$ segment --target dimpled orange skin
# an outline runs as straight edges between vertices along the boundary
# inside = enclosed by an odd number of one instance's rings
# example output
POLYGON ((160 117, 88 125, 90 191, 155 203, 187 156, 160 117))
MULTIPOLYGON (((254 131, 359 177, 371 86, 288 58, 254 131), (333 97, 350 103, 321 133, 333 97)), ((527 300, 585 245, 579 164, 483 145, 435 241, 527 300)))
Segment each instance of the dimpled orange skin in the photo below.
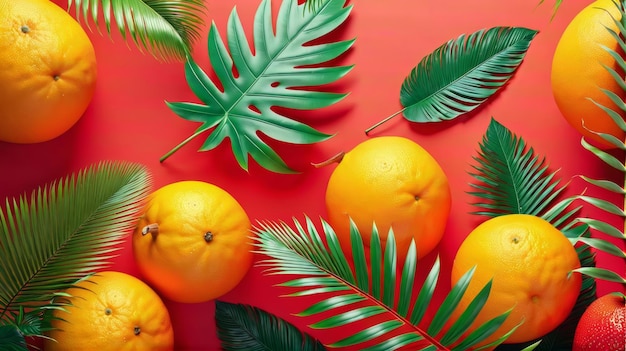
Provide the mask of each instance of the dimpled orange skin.
POLYGON ((207 301, 220 297, 230 291, 244 278, 252 263, 253 255, 252 251, 251 224, 246 213, 239 203, 226 191, 212 184, 199 181, 182 181, 163 186, 151 194, 133 235, 133 249, 135 260, 142 275, 149 284, 165 297, 174 301, 186 303, 195 303, 207 301), (152 224, 158 224, 158 233, 144 234, 144 228, 152 224), (209 241, 204 239, 208 232, 210 236, 209 241))
POLYGON ((622 351, 626 350, 626 300, 623 295, 615 294, 608 294, 600 297, 589 305, 581 317, 577 326, 574 337, 573 346, 573 351, 622 351))
POLYGON ((351 218, 358 228, 366 246, 370 246, 372 225, 375 223, 382 240, 386 240, 389 228, 393 228, 400 262, 405 258, 412 239, 415 239, 418 258, 424 257, 438 245, 444 233, 451 205, 451 197, 447 176, 434 158, 422 147, 408 138, 392 136, 370 138, 361 143, 345 154, 330 176, 326 191, 326 206, 329 223, 336 233, 345 253, 351 253, 349 227, 351 218))
POLYGON ((161 298, 147 285, 136 277, 121 272, 105 271, 77 284, 77 288, 67 289, 72 296, 70 306, 66 306, 67 312, 55 311, 54 315, 67 321, 53 320, 53 326, 58 329, 46 334, 57 341, 45 340, 43 348, 47 351, 108 351, 141 350, 169 351, 174 349, 174 336, 169 314, 161 298))
POLYGON ((613 121, 607 113, 597 106, 590 99, 623 115, 621 111, 600 89, 606 89, 617 94, 620 98, 624 99, 624 92, 603 65, 620 71, 618 64, 602 46, 605 46, 621 54, 616 40, 612 37, 607 28, 617 31, 617 27, 611 16, 619 20, 621 16, 618 8, 612 0, 599 0, 590 4, 578 13, 567 26, 562 35, 555 50, 552 63, 551 82, 554 99, 561 113, 568 123, 584 136, 586 140, 604 148, 615 147, 588 130, 610 134, 623 141, 626 135, 613 121))
POLYGON ((0 140, 15 143, 35 143, 47 141, 57 137, 69 130, 81 117, 90 103, 96 87, 97 72, 95 51, 90 40, 80 24, 64 10, 49 0, 0 0, 0 91, 0 140))
POLYGON ((581 286, 581 277, 579 273, 568 274, 580 266, 577 254, 573 246, 565 236, 548 222, 536 216, 521 214, 510 214, 491 218, 480 224, 468 235, 459 248, 455 257, 451 274, 452 285, 456 283, 467 271, 476 265, 476 270, 466 294, 464 295, 457 311, 466 309, 473 297, 493 278, 493 284, 486 304, 473 324, 473 329, 513 307, 512 312, 503 324, 483 345, 495 340, 509 331, 523 320, 523 323, 504 343, 517 343, 533 340, 547 334, 566 319, 576 302, 581 286))

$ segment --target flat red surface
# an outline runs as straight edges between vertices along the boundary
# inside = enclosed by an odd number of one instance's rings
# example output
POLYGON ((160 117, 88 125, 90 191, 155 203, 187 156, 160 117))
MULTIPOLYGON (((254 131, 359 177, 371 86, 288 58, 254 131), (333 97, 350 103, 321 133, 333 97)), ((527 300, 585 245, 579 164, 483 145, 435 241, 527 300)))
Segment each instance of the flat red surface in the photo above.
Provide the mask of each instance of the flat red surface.
MULTIPOLYGON (((408 137, 422 145, 438 160, 448 176, 453 196, 452 211, 444 238, 436 252, 425 258, 424 266, 429 267, 436 254, 441 256, 443 269, 439 297, 449 288, 448 277, 455 251, 463 239, 483 218, 470 215, 472 198, 467 194, 472 177, 468 173, 491 116, 526 140, 538 155, 544 156, 563 181, 572 180, 567 195, 578 194, 587 186, 574 176, 582 174, 600 178, 618 179, 619 175, 582 148, 579 135, 560 116, 552 97, 550 78, 552 56, 559 37, 567 24, 589 1, 566 0, 551 22, 553 0, 538 6, 538 0, 483 0, 447 2, 437 1, 357 0, 349 19, 332 37, 338 39, 357 39, 352 49, 336 62, 355 65, 353 70, 332 89, 351 94, 333 107, 302 114, 299 119, 324 132, 335 134, 330 140, 317 144, 296 146, 272 143, 288 164, 302 173, 294 175, 272 174, 251 161, 249 173, 239 168, 227 143, 210 152, 196 153, 204 138, 197 138, 160 165, 159 157, 193 133, 197 125, 179 118, 165 106, 164 101, 198 101, 186 84, 182 63, 161 63, 124 41, 116 31, 111 38, 94 31, 89 32, 98 58, 98 84, 94 98, 82 119, 67 133, 49 142, 30 145, 0 144, 0 198, 16 196, 102 160, 124 160, 145 164, 152 175, 154 188, 179 180, 200 180, 216 184, 231 193, 243 206, 252 220, 284 220, 325 217, 324 198, 325 186, 334 166, 316 169, 309 163, 322 161, 367 139, 363 129, 400 109, 399 90, 403 80, 420 59, 448 40, 461 34, 495 26, 521 26, 539 30, 522 65, 507 86, 486 104, 473 112, 450 123, 418 126, 398 117, 373 132, 370 136, 397 135, 408 137)), ((272 286, 283 280, 264 275, 260 268, 254 267, 239 286, 222 298, 226 301, 245 303, 260 307, 294 323, 327 343, 335 341, 340 335, 303 328, 307 321, 292 315, 307 305, 297 298, 280 297, 289 290, 272 286)), ((183 304, 166 301, 174 324, 177 350, 219 350, 213 317, 215 303, 183 304)), ((252 22, 259 0, 212 1, 208 4, 207 23, 214 21, 221 33, 225 34, 228 15, 235 6, 248 33, 252 30, 252 22)), ((138 275, 129 243, 112 269, 138 275)), ((194 58, 209 71, 206 43, 208 30, 204 27, 201 40, 195 45, 194 58)), ((624 262, 599 253, 598 266, 624 271, 624 262)), ((621 288, 601 281, 597 289, 600 295, 621 288)), ((583 214, 599 217, 598 211, 585 207, 583 214)), ((53 0, 65 8, 65 0, 53 0)), ((281 2, 273 1, 275 12, 281 2)), ((603 218, 618 225, 613 218, 603 218)))

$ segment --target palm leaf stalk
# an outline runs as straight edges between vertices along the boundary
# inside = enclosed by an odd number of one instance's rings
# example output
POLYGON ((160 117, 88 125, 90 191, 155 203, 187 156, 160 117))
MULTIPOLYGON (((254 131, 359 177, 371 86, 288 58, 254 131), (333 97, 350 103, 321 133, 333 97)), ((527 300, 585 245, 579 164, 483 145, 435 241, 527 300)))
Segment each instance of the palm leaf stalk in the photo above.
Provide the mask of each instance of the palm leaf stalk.
POLYGON ((301 331, 292 324, 268 312, 250 305, 228 303, 221 301, 216 301, 215 317, 218 337, 220 340, 222 349, 226 351, 243 351, 258 350, 273 351, 290 350, 313 351, 327 351, 323 344, 309 335, 301 331))
POLYGON ((235 8, 228 19, 227 45, 222 39, 214 22, 209 30, 208 45, 208 55, 217 80, 212 80, 190 56, 185 65, 186 78, 190 88, 202 103, 176 102, 167 102, 167 106, 180 117, 201 124, 194 133, 160 158, 161 163, 189 142, 202 134, 210 133, 199 151, 213 150, 228 137, 234 157, 241 168, 247 171, 250 156, 265 169, 280 173, 295 173, 259 134, 283 142, 297 144, 310 144, 326 140, 332 136, 285 116, 275 107, 299 110, 310 110, 324 108, 341 101, 347 94, 314 90, 310 88, 332 83, 345 76, 353 66, 321 66, 346 52, 355 40, 340 41, 313 45, 309 44, 338 28, 349 16, 352 6, 346 6, 346 0, 325 0, 313 11, 300 11, 303 4, 290 0, 283 0, 277 15, 275 29, 270 0, 262 0, 254 17, 253 52, 235 8))
POLYGON ((111 35, 112 26, 115 25, 124 39, 132 39, 133 43, 141 50, 146 50, 155 58, 163 61, 178 60, 183 62, 190 54, 193 43, 200 37, 200 31, 204 25, 205 1, 201 0, 172 0, 168 1, 158 0, 68 0, 68 12, 74 4, 76 20, 87 19, 86 25, 89 29, 89 18, 91 18, 99 29, 99 19, 101 14, 108 34, 111 35))
MULTIPOLYGON (((558 171, 549 172, 549 166, 544 158, 540 158, 524 140, 492 118, 487 130, 479 147, 478 155, 474 157, 476 164, 472 165, 474 171, 469 173, 476 181, 469 184, 472 189, 468 193, 478 199, 473 205, 478 209, 472 214, 494 217, 507 214, 529 214, 544 218, 562 231, 574 244, 583 269, 595 269, 595 256, 590 248, 589 225, 581 222, 576 216, 583 206, 572 207, 575 201, 572 197, 557 201, 566 188, 556 176, 558 171)), ((574 332, 579 319, 587 306, 596 299, 596 287, 595 280, 583 275, 583 283, 575 306, 566 320, 554 330, 541 338, 542 342, 536 350, 571 350, 574 332)), ((499 350, 514 349, 520 345, 506 346, 502 345, 499 350)))
MULTIPOLYGON (((369 252, 366 252, 361 236, 355 225, 351 224, 353 259, 349 260, 342 251, 336 235, 328 223, 322 220, 323 237, 309 217, 305 217, 305 228, 298 220, 294 219, 295 230, 283 222, 262 222, 255 228, 258 252, 269 257, 258 262, 266 274, 298 276, 279 285, 297 290, 288 297, 319 295, 319 300, 296 315, 304 317, 316 317, 329 311, 336 311, 333 315, 310 324, 311 328, 329 330, 347 325, 364 324, 354 334, 328 344, 330 348, 357 347, 361 350, 391 350, 410 345, 413 350, 466 350, 488 337, 504 322, 510 311, 496 317, 463 337, 488 298, 491 286, 489 281, 457 319, 452 316, 473 275, 473 269, 469 271, 450 290, 425 331, 417 326, 423 321, 427 307, 432 304, 432 298, 439 278, 440 262, 436 260, 418 292, 414 293, 417 258, 414 242, 410 247, 406 261, 400 267, 397 263, 396 248, 393 231, 390 231, 384 251, 377 229, 373 227, 369 252), (377 337, 385 339, 371 345, 377 337), (409 328, 408 332, 402 332, 399 328, 409 328), (345 312, 338 312, 343 308, 351 308, 345 312), (375 322, 381 316, 385 317, 383 321, 375 322)), ((497 345, 504 341, 516 328, 489 345, 497 345)))
MULTIPOLYGON (((86 277, 110 265, 130 229, 134 226, 143 203, 149 191, 150 177, 145 168, 137 164, 121 162, 101 162, 33 191, 30 196, 22 195, 18 199, 6 200, 4 210, 0 210, 0 340, 5 340, 9 344, 24 344, 15 337, 34 336, 41 337, 48 326, 48 311, 64 307, 65 290, 86 277)), ((0 350, 8 346, 0 343, 0 350)))
MULTIPOLYGON (((613 155, 590 144, 582 137, 581 142, 582 147, 592 153, 607 165, 621 172, 624 180, 622 184, 618 184, 612 181, 601 179, 594 179, 586 176, 582 177, 589 185, 605 191, 621 195, 624 200, 621 207, 607 200, 588 196, 580 195, 575 198, 601 210, 611 216, 619 216, 624 224, 620 229, 606 222, 597 219, 587 218, 578 218, 579 221, 586 224, 598 233, 606 235, 606 238, 580 238, 581 241, 597 250, 626 260, 626 253, 611 240, 617 240, 626 244, 626 159, 625 155, 626 147, 625 142, 609 134, 601 133, 594 133, 615 147, 622 156, 622 161, 613 155)), ((580 267, 579 272, 592 277, 621 285, 623 291, 626 287, 626 269, 619 273, 609 269, 588 267, 580 267)), ((621 115, 626 112, 626 104, 616 93, 605 89, 601 89, 620 110, 617 111, 593 101, 597 106, 605 112, 622 131, 626 131, 626 124, 621 115)), ((620 50, 626 50, 626 10, 625 1, 614 1, 620 12, 620 18, 613 18, 619 32, 606 28, 616 41, 620 50)), ((614 59, 621 72, 626 71, 626 62, 620 54, 611 48, 602 46, 614 59)), ((626 85, 623 74, 604 64, 605 69, 611 74, 622 90, 626 92, 626 85)))
POLYGON ((482 30, 450 40, 422 59, 403 81, 400 92, 400 100, 402 109, 365 130, 366 134, 401 113, 408 121, 422 123, 451 120, 476 108, 493 95, 512 78, 517 69, 521 64, 537 31, 520 27, 496 27, 486 30, 482 30))

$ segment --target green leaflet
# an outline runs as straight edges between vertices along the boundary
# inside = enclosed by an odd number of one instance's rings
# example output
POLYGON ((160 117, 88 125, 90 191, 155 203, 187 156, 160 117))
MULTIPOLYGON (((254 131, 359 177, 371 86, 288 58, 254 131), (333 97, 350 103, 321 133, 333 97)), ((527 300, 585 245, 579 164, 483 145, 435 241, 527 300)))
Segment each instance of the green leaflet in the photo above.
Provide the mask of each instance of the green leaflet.
POLYGON ((165 2, 161 0, 127 0, 123 1, 109 0, 68 0, 68 11, 75 3, 75 16, 78 20, 91 18, 97 26, 101 14, 108 33, 111 34, 111 24, 115 24, 124 39, 130 37, 138 48, 148 50, 155 58, 166 61, 172 58, 180 60, 184 60, 188 55, 193 42, 198 39, 200 35, 199 31, 203 24, 203 13, 205 9, 204 0, 177 0, 165 2))
POLYGON ((381 124, 400 113, 409 121, 422 123, 429 122, 437 122, 453 119, 476 108, 494 94, 511 78, 523 59, 537 31, 519 27, 495 27, 487 30, 480 30, 468 35, 464 34, 447 42, 425 57, 411 71, 402 84, 400 92, 400 99, 403 109, 390 116, 366 130, 366 134, 381 124))
POLYGON ((354 40, 312 45, 306 44, 334 30, 346 20, 352 7, 345 5, 345 0, 326 0, 313 10, 304 11, 297 1, 284 0, 279 10, 274 34, 271 1, 262 0, 254 20, 254 50, 251 50, 237 12, 233 10, 228 21, 227 47, 221 38, 215 25, 211 26, 208 39, 208 54, 210 62, 219 82, 213 82, 192 58, 187 59, 185 70, 187 81, 194 94, 201 100, 202 104, 183 102, 167 102, 167 106, 180 117, 201 124, 195 133, 161 158, 161 162, 194 138, 206 132, 210 133, 199 151, 211 150, 228 138, 235 158, 243 170, 248 170, 249 155, 260 165, 273 172, 286 173, 294 172, 260 136, 262 134, 272 139, 288 143, 307 144, 323 141, 331 137, 302 123, 281 115, 275 108, 279 107, 298 110, 318 109, 332 105, 343 99, 347 95, 306 89, 334 82, 348 73, 352 66, 318 66, 339 56, 352 46, 354 40))
MULTIPOLYGON (((6 199, 4 209, 0 210, 0 298, 0 325, 17 327, 24 335, 39 336, 47 327, 47 311, 63 308, 65 303, 59 297, 68 296, 63 291, 92 273, 109 266, 112 258, 116 257, 127 231, 133 228, 144 200, 149 193, 150 177, 145 168, 136 164, 117 162, 102 162, 33 191, 30 197, 24 195, 12 200, 6 199)), ((4 345, 0 343, 0 349, 4 349, 4 345)))
POLYGON ((223 350, 230 351, 275 351, 290 350, 313 351, 325 351, 326 349, 323 344, 309 335, 302 332, 293 325, 282 319, 261 309, 252 306, 241 304, 236 304, 220 301, 216 301, 215 317, 217 329, 217 334, 223 350))
POLYGON ((280 284, 297 290, 288 296, 318 296, 317 300, 296 315, 310 318, 317 317, 321 319, 309 325, 313 328, 329 330, 349 325, 356 331, 351 335, 333 342, 329 347, 355 347, 361 350, 390 350, 409 345, 413 350, 464 350, 483 340, 494 332, 508 316, 508 312, 488 322, 466 337, 462 337, 466 332, 488 297, 491 285, 487 284, 449 329, 442 333, 443 327, 449 323, 452 314, 466 290, 474 271, 469 271, 454 285, 434 316, 428 330, 423 330, 416 326, 423 322, 426 306, 432 305, 432 298, 438 281, 440 266, 438 258, 417 292, 415 279, 417 262, 414 242, 410 247, 406 260, 401 267, 397 266, 395 240, 392 230, 388 235, 384 251, 376 226, 372 230, 370 248, 366 251, 360 234, 353 222, 351 228, 352 252, 354 256, 351 261, 342 253, 336 234, 326 221, 321 221, 322 234, 309 218, 305 217, 305 225, 294 219, 294 229, 285 223, 263 222, 254 227, 257 252, 270 257, 258 262, 266 274, 291 275, 299 276, 280 284), (399 333, 394 332, 401 327, 409 327, 411 331, 399 333), (376 338, 380 338, 374 345, 368 344, 376 338))

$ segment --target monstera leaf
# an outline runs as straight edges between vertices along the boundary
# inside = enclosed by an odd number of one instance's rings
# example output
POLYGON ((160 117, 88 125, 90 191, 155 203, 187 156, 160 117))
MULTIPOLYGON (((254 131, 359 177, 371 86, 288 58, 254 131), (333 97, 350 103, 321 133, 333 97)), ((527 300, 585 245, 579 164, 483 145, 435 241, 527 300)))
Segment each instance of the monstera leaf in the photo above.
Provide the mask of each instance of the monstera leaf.
MULTIPOLYGON (((406 261, 400 266, 397 261, 395 239, 392 231, 389 232, 384 251, 375 225, 372 231, 370 250, 368 254, 357 227, 352 222, 351 233, 353 258, 349 260, 342 251, 336 235, 328 223, 322 220, 323 236, 319 232, 314 223, 306 216, 304 227, 298 220, 294 220, 295 229, 283 222, 262 222, 255 228, 258 252, 270 258, 259 261, 259 265, 266 268, 265 273, 296 276, 281 285, 297 290, 288 296, 318 296, 318 300, 297 315, 321 319, 309 326, 329 331, 350 325, 356 331, 351 335, 331 343, 328 347, 355 347, 360 350, 393 350, 408 345, 413 350, 467 350, 493 333, 507 318, 509 311, 494 318, 472 332, 467 331, 488 298, 492 282, 487 283, 465 310, 455 320, 452 316, 473 275, 473 269, 467 272, 452 288, 439 307, 426 331, 418 327, 426 315, 426 310, 431 304, 439 277, 440 267, 439 258, 435 261, 419 290, 414 289, 417 259, 414 242, 410 247, 406 261), (400 327, 407 327, 409 331, 397 333, 400 327)), ((490 345, 497 345, 508 337, 508 333, 490 345)))
POLYGON ((67 296, 64 291, 78 281, 101 269, 108 267, 120 248, 127 231, 133 227, 139 215, 142 204, 149 192, 150 178, 144 167, 136 164, 104 162, 66 177, 33 192, 30 197, 24 195, 18 199, 6 200, 5 207, 0 213, 0 295, 0 349, 19 349, 25 336, 40 336, 46 330, 48 318, 47 311, 63 308, 64 304, 58 297, 67 296))
POLYGON ((138 48, 148 50, 155 58, 163 60, 175 59, 184 60, 188 55, 193 42, 199 37, 199 31, 203 24, 203 14, 205 7, 203 0, 173 0, 165 2, 161 0, 68 0, 68 9, 75 5, 75 16, 78 20, 91 18, 97 25, 101 14, 107 31, 110 35, 113 22, 125 40, 130 36, 138 48))
POLYGON ((263 310, 249 305, 228 303, 221 301, 216 301, 215 317, 218 337, 220 340, 222 349, 226 351, 249 350, 279 351, 286 350, 315 351, 325 351, 326 349, 322 343, 309 335, 301 332, 298 328, 284 320, 263 310))
POLYGON ((199 151, 211 150, 228 138, 235 158, 243 169, 248 170, 249 155, 263 167, 274 172, 285 173, 294 172, 263 139, 260 134, 282 142, 300 144, 307 144, 323 141, 330 136, 283 115, 276 107, 299 110, 318 109, 332 105, 344 98, 346 94, 316 91, 312 87, 332 83, 345 75, 351 70, 351 66, 319 66, 345 52, 353 45, 353 40, 321 44, 310 44, 335 29, 345 21, 351 10, 351 6, 345 6, 345 0, 325 0, 312 11, 302 10, 305 5, 291 0, 284 0, 279 10, 274 29, 270 0, 262 0, 254 20, 254 50, 251 50, 237 12, 233 10, 228 21, 228 51, 214 23, 210 28, 208 42, 208 57, 219 82, 213 82, 192 58, 188 60, 185 67, 186 78, 191 89, 203 104, 184 102, 168 102, 167 106, 181 118, 202 123, 193 134, 161 158, 162 162, 192 139, 204 133, 210 133, 199 151))
MULTIPOLYGON (((572 207, 574 199, 570 198, 556 202, 557 197, 562 194, 566 187, 556 177, 556 172, 548 172, 549 167, 544 158, 539 158, 532 148, 528 147, 523 139, 492 118, 489 126, 480 145, 479 155, 474 158, 477 164, 473 166, 475 171, 470 174, 477 180, 469 185, 475 190, 468 192, 480 200, 472 204, 478 209, 475 214, 491 217, 507 214, 530 214, 544 218, 558 228, 574 243, 582 241, 576 248, 582 266, 588 269, 595 266, 594 256, 586 242, 589 238, 588 225, 580 223, 576 216, 582 206, 572 207)), ((574 332, 579 319, 586 308, 596 297, 596 284, 592 278, 583 275, 583 281, 576 305, 566 320, 552 332, 542 337, 537 350, 571 350, 574 332)), ((497 350, 518 350, 520 345, 500 346, 497 350)))
POLYGON ((366 134, 383 123, 401 113, 409 121, 422 123, 429 122, 437 122, 453 119, 476 108, 494 94, 511 78, 523 59, 537 31, 519 27, 495 27, 487 30, 482 30, 450 40, 422 59, 417 66, 413 68, 402 84, 400 94, 400 101, 403 108, 366 130, 366 134))

